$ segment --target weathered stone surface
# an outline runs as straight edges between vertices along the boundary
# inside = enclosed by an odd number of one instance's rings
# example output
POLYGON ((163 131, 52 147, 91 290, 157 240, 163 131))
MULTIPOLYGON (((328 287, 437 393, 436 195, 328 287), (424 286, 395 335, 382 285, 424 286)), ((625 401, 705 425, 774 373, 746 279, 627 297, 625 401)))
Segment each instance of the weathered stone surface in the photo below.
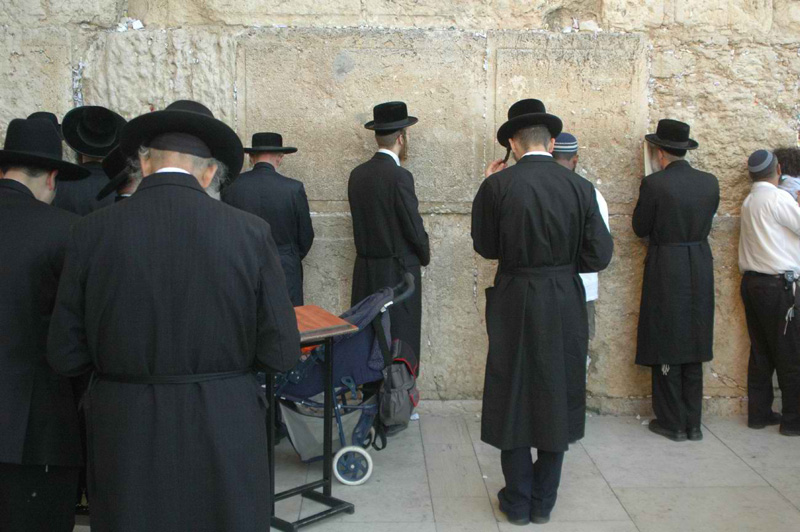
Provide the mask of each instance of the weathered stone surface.
POLYGON ((207 31, 193 30, 175 30, 170 32, 156 31, 137 31, 101 33, 85 52, 85 66, 81 83, 84 104, 106 105, 128 118, 153 110, 162 109, 174 100, 187 98, 197 100, 207 105, 219 118, 234 126, 235 92, 235 42, 230 36, 207 31))
POLYGON ((72 107, 72 78, 70 48, 70 34, 65 30, 28 30, 0 27, 0 137, 4 138, 8 123, 14 118, 24 118, 34 111, 51 111, 61 116, 72 107))
POLYGON ((698 2, 691 0, 675 0, 675 22, 688 27, 709 30, 724 28, 741 32, 768 33, 771 28, 773 16, 773 0, 730 0, 710 2, 698 2))
MULTIPOLYGON (((637 36, 527 34, 523 35, 498 33, 491 36, 490 49, 496 62, 495 88, 494 131, 505 121, 508 107, 521 98, 534 97, 545 101, 549 111, 561 117, 564 122, 564 129, 578 136, 580 148, 580 170, 583 175, 596 183, 610 205, 611 212, 629 212, 638 189, 638 179, 642 173, 641 146, 647 123, 641 109, 646 107, 646 56, 642 40, 637 36)), ((500 158, 505 152, 491 137, 490 152, 500 158)))
POLYGON ((417 193, 422 201, 470 201, 482 175, 486 74, 483 66, 486 38, 462 32, 435 31, 293 30, 253 30, 240 38, 238 60, 239 131, 244 139, 256 131, 281 130, 301 152, 287 159, 286 173, 304 174, 309 199, 347 200, 347 178, 353 168, 370 157, 377 150, 373 134, 362 126, 372 118, 372 106, 383 101, 402 99, 407 102, 410 114, 420 118, 419 124, 409 128, 410 156, 408 167, 415 175, 417 193))
POLYGON ((603 0, 603 18, 611 30, 636 31, 645 28, 657 27, 665 23, 665 0, 603 0))
POLYGON ((124 0, 4 0, 0 5, 0 23, 18 26, 76 24, 84 24, 102 27, 109 27, 116 24, 121 16, 123 10, 124 0))

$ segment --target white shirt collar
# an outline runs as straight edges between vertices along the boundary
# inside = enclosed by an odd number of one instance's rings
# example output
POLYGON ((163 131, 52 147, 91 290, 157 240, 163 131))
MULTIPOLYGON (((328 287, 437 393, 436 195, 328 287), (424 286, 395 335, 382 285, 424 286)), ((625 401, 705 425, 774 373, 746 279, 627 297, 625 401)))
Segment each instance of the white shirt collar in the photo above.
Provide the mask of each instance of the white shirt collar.
POLYGON ((548 152, 542 151, 531 151, 524 154, 523 157, 531 155, 535 155, 552 157, 552 154, 548 152))
POLYGON ((401 165, 399 158, 397 154, 390 150, 384 149, 382 148, 378 150, 378 153, 383 153, 388 155, 392 157, 398 166, 402 166, 401 165))
POLYGON ((183 169, 174 167, 167 167, 159 169, 155 172, 156 174, 163 173, 180 173, 189 175, 193 175, 191 173, 183 169))

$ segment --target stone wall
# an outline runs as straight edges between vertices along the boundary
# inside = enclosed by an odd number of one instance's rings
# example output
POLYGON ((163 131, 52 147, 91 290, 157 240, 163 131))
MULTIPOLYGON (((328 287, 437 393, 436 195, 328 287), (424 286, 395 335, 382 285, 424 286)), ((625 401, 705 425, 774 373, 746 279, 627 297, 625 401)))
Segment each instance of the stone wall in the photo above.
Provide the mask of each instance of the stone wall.
POLYGON ((317 238, 307 262, 307 300, 338 312, 347 307, 354 251, 345 188, 350 169, 371 155, 374 142, 362 126, 369 118, 373 103, 403 98, 421 122, 410 130, 412 169, 432 247, 432 263, 424 270, 423 392, 430 399, 468 399, 481 397, 486 348, 483 289, 491 282, 494 266, 471 251, 469 211, 487 161, 503 154, 494 137, 509 104, 522 97, 540 97, 581 140, 581 172, 596 184, 609 202, 616 252, 611 267, 602 276, 589 375, 590 405, 603 412, 646 412, 650 373, 633 365, 644 244, 629 227, 642 169, 642 137, 664 116, 688 120, 702 147, 690 157, 696 165, 719 176, 723 198, 712 236, 716 265, 717 306, 715 360, 705 368, 709 411, 740 411, 745 390, 748 343, 738 291, 737 245, 739 205, 749 189, 743 161, 754 148, 797 142, 800 53, 800 2, 796 0, 527 0, 131 0, 3 0, 0 5, 0 125, 39 109, 63 113, 80 103, 109 105, 129 118, 180 98, 200 99, 247 139, 258 130, 278 130, 301 152, 286 159, 284 173, 304 180, 311 201, 317 238))

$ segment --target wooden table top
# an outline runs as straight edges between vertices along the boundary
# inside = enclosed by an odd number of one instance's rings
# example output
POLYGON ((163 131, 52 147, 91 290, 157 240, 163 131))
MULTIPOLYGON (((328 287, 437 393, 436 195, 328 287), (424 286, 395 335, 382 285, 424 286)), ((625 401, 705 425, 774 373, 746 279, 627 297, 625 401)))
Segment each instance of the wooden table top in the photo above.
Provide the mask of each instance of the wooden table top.
POLYGON ((310 342, 321 341, 328 338, 352 333, 358 331, 357 327, 317 306, 309 305, 304 306, 295 307, 295 311, 297 319, 301 342, 305 344, 310 342))

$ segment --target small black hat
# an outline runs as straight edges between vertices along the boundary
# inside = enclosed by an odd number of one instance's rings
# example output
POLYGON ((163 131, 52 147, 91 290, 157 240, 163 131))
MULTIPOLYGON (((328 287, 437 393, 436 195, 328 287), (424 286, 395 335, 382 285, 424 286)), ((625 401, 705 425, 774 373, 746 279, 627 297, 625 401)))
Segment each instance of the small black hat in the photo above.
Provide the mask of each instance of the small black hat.
POLYGON ((129 177, 129 167, 128 158, 124 155, 119 147, 117 147, 103 159, 102 166, 104 172, 109 179, 109 183, 104 186, 96 196, 96 200, 100 201, 125 183, 129 177))
POLYGON ((244 148, 245 153, 279 153, 290 154, 299 151, 294 147, 284 147, 282 137, 279 133, 265 132, 257 133, 252 136, 252 147, 248 148, 244 148))
POLYGON ((407 107, 404 102, 397 101, 378 104, 373 109, 373 120, 363 125, 366 129, 389 133, 414 125, 418 122, 418 118, 408 115, 407 107))
POLYGON ((498 142, 505 148, 509 148, 509 139, 513 137, 515 133, 521 129, 538 125, 544 125, 549 131, 552 138, 556 138, 561 133, 563 126, 561 119, 554 115, 547 113, 544 103, 537 99, 525 99, 517 102, 510 107, 508 113, 508 120, 498 129, 497 138, 498 142))
POLYGON ((668 119, 663 119, 658 122, 657 130, 655 134, 649 134, 645 136, 645 139, 652 144, 666 148, 680 150, 693 150, 699 147, 697 142, 689 138, 690 132, 690 125, 676 120, 668 119))
POLYGON ((0 151, 0 166, 16 165, 58 170, 57 179, 64 181, 82 179, 89 175, 89 170, 63 160, 62 155, 62 143, 55 129, 49 121, 38 119, 13 119, 9 125, 6 134, 4 149, 0 151))
POLYGON ((65 115, 62 125, 63 136, 68 145, 74 150, 80 154, 91 157, 103 158, 119 144, 120 134, 126 122, 125 118, 110 110, 100 106, 84 106, 73 109, 65 115))
POLYGON ((120 146, 124 155, 131 158, 136 157, 140 146, 148 146, 158 149, 167 149, 206 158, 213 157, 226 165, 230 176, 234 176, 240 173, 243 162, 243 146, 236 132, 223 122, 215 118, 210 110, 200 103, 188 100, 179 100, 169 105, 166 109, 144 114, 130 121, 123 129, 120 146), (158 145, 150 145, 155 139, 158 145))
POLYGON ((31 119, 42 119, 47 120, 52 123, 55 127, 60 137, 63 141, 63 134, 61 128, 61 124, 59 124, 57 116, 53 113, 44 111, 36 112, 31 114, 26 118, 31 119))

